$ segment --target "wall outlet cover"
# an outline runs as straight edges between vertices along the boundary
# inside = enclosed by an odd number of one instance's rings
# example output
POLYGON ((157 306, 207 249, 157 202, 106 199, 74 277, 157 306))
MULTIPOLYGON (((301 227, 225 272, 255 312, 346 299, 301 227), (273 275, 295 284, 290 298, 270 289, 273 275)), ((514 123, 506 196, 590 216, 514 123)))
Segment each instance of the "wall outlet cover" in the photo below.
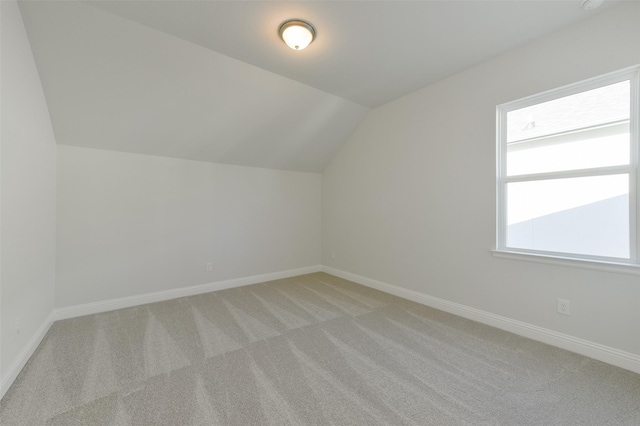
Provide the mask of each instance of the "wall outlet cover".
POLYGON ((557 312, 564 315, 571 315, 570 305, 570 301, 565 299, 557 299, 557 312))

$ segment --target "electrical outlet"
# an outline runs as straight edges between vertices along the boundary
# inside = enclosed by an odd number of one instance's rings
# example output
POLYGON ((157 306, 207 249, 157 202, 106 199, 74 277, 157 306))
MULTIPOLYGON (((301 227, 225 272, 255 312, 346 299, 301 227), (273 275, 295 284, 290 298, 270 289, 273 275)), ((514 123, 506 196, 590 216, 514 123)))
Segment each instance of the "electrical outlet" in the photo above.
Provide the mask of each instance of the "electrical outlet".
POLYGON ((336 258, 336 254, 335 251, 331 251, 331 258, 334 259, 336 258))
POLYGON ((21 330, 20 325, 19 319, 16 318, 15 323, 15 335, 17 336, 19 335, 21 330))
POLYGON ((570 308, 570 301, 565 299, 557 299, 557 312, 564 315, 571 315, 570 308))
POLYGON ((206 271, 210 272, 214 269, 213 268, 212 262, 208 262, 206 265, 206 271))

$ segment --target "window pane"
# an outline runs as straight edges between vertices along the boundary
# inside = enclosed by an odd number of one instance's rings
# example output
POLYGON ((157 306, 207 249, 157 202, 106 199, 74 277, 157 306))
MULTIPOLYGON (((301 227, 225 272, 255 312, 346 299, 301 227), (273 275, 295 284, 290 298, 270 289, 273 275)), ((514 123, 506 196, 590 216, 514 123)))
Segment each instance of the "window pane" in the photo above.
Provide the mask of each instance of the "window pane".
POLYGON ((538 173, 572 170, 621 165, 628 165, 630 160, 630 141, 629 122, 620 124, 539 139, 507 145, 507 176, 538 173))
POLYGON ((508 183, 507 188, 507 247, 620 258, 630 258, 629 239, 629 176, 625 174, 548 180, 508 183))
POLYGON ((619 122, 628 121, 630 117, 630 80, 622 82, 541 103, 509 112, 507 116, 507 143, 514 142, 577 130, 589 127, 599 126, 619 122))

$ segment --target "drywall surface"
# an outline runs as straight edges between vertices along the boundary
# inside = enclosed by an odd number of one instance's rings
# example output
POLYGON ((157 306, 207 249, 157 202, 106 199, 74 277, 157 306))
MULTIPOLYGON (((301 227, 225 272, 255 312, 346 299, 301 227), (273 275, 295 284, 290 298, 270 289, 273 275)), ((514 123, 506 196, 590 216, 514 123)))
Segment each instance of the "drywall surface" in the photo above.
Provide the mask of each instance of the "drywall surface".
POLYGON ((244 167, 58 145, 58 225, 56 307, 60 308, 225 280, 318 265, 321 259, 321 174, 244 167), (206 271, 209 261, 213 270, 206 271))
POLYGON ((495 246, 495 141, 496 105, 640 63, 640 4, 627 2, 606 13, 570 27, 373 110, 323 173, 323 264, 331 267, 584 339, 640 355, 640 276, 629 275, 492 257, 490 250, 495 246), (556 314, 556 298, 571 300, 571 317, 556 314))
MULTIPOLYGON (((93 2, 69 1, 22 1, 20 6, 40 72, 58 142, 67 145, 247 166, 320 173, 370 110, 365 107, 149 27, 93 7, 93 2)), ((302 58, 277 41, 276 29, 281 20, 278 14, 260 17, 260 23, 244 20, 257 47, 266 42, 269 51, 275 46, 278 52, 287 52, 289 68, 298 68, 302 58)), ((192 2, 160 2, 178 8, 168 21, 195 30, 190 19, 181 18, 192 2)), ((140 6, 153 16, 153 2, 143 2, 140 6)), ((255 9, 258 5, 247 2, 242 9, 255 9)), ((225 38, 236 39, 232 33, 225 33, 225 38)), ((324 63, 322 69, 336 68, 324 63)), ((234 17, 222 17, 231 23, 234 17)), ((313 73, 324 73, 316 68, 313 73)))
POLYGON ((53 310, 55 269, 56 144, 43 91, 17 3, 13 1, 2 1, 1 6, 1 101, 2 105, 1 124, 1 264, 1 361, 0 371, 3 377, 18 360, 18 355, 24 350, 53 310), (21 331, 16 336, 16 320, 21 331))

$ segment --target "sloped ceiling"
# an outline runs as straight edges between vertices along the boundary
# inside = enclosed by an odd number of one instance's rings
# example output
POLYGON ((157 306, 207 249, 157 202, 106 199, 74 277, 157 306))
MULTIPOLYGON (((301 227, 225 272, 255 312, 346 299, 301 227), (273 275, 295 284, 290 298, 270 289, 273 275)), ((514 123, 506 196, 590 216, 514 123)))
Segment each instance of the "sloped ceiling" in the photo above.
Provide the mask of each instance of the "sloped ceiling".
POLYGON ((23 1, 20 5, 47 99, 57 141, 62 144, 241 165, 320 173, 371 109, 561 27, 607 9, 607 5, 587 14, 579 8, 579 1, 433 1, 418 2, 378 1, 337 2, 207 1, 23 1), (318 39, 301 53, 290 50, 277 38, 277 25, 289 18, 306 18, 318 28, 318 39))
POLYGON ((80 3, 70 2, 29 3, 21 5, 47 99, 57 142, 61 144, 240 165, 314 172, 320 172, 368 112, 366 107, 245 63, 178 38, 80 3))

